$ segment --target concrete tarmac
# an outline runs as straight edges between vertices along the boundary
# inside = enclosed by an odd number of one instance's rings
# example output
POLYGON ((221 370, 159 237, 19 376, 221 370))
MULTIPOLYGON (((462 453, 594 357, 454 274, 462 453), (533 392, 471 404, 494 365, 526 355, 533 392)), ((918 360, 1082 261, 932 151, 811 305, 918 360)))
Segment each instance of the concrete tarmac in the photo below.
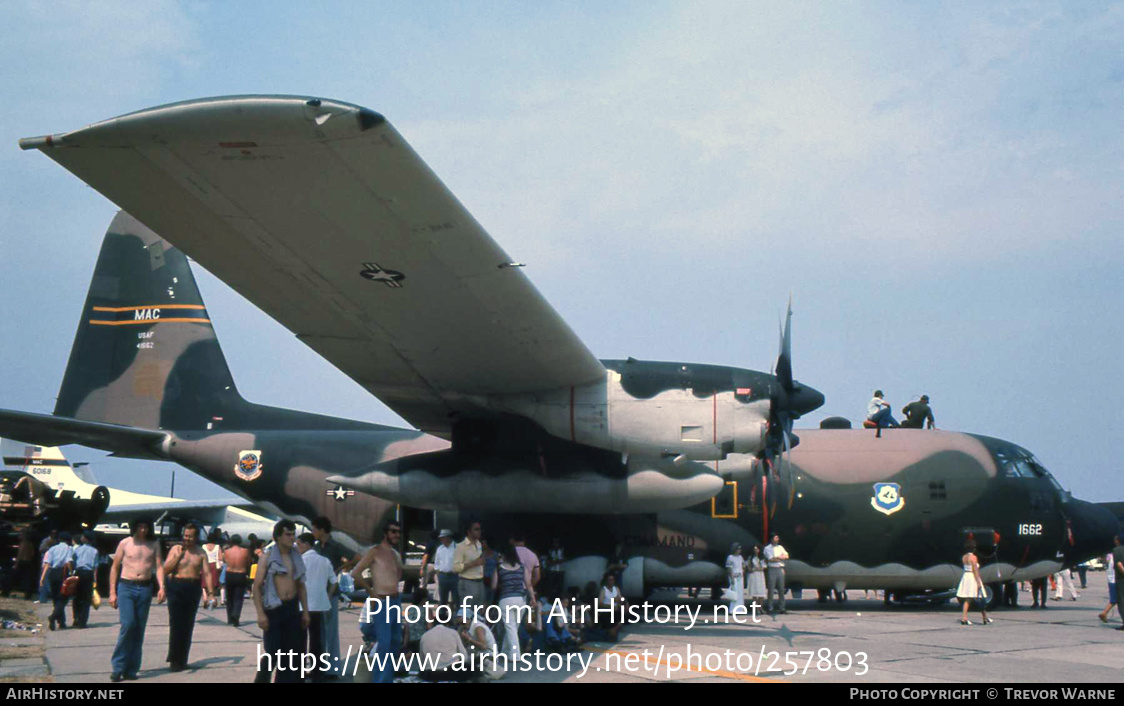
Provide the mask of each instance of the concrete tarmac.
MULTIPOLYGON (((959 625, 959 610, 953 603, 937 608, 885 606, 881 600, 862 600, 862 591, 850 591, 847 603, 820 604, 813 600, 788 600, 789 613, 742 625, 713 622, 715 601, 687 599, 682 593, 658 592, 650 601, 653 607, 698 609, 699 622, 692 627, 681 611, 679 622, 641 624, 626 629, 618 643, 592 643, 581 657, 589 665, 585 672, 575 657, 567 668, 558 655, 538 669, 508 675, 502 682, 634 682, 638 681, 767 682, 891 682, 895 684, 953 682, 1024 682, 1047 683, 1115 682, 1124 681, 1124 632, 1115 611, 1108 626, 1096 617, 1107 601, 1103 573, 1090 574, 1090 587, 1076 600, 1050 601, 1048 610, 1029 609, 1029 593, 1020 593, 1021 608, 995 611, 993 625, 979 625, 979 612, 971 613, 972 627, 959 625)), ((225 609, 199 610, 190 657, 191 670, 174 674, 167 670, 168 611, 165 605, 153 605, 148 623, 140 681, 151 682, 251 682, 255 676, 255 661, 261 638, 252 603, 247 600, 239 629, 226 624, 225 609)), ((117 613, 106 602, 91 614, 89 629, 47 632, 47 661, 55 682, 109 683, 110 657, 118 634, 117 613)), ((352 648, 351 666, 362 642, 358 630, 359 608, 341 612, 341 654, 352 648)), ((45 627, 50 608, 38 605, 38 612, 45 627)), ((361 667, 354 680, 363 681, 366 675, 361 667)))

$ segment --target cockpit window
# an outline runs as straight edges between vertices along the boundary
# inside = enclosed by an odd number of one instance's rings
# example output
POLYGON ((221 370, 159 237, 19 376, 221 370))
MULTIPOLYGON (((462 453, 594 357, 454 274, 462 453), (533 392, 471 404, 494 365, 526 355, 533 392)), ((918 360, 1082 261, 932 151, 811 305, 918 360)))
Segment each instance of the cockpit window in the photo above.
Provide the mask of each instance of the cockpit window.
POLYGON ((1067 498, 1067 494, 1057 480, 1032 456, 1029 458, 1029 465, 1037 477, 1044 477, 1058 490, 1063 502, 1067 498))
POLYGON ((1006 478, 1030 479, 1039 478, 1046 478, 1057 491, 1063 503, 1067 498, 1067 494, 1058 482, 1030 452, 1016 445, 995 438, 977 435, 973 435, 985 445, 992 454, 999 472, 1006 478))
POLYGON ((1033 478, 1038 477, 1029 464, 1028 454, 1012 445, 993 447, 992 452, 997 466, 1006 478, 1033 478))

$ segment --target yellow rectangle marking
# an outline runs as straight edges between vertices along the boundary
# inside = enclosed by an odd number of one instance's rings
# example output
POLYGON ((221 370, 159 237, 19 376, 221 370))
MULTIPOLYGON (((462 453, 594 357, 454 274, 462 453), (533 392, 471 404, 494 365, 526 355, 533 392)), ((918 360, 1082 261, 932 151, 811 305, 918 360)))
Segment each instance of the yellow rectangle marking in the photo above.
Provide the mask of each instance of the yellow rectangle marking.
POLYGON ((733 487, 733 514, 717 514, 717 496, 711 498, 712 510, 712 518, 731 519, 737 519, 738 515, 738 485, 736 481, 726 481, 724 485, 733 487))

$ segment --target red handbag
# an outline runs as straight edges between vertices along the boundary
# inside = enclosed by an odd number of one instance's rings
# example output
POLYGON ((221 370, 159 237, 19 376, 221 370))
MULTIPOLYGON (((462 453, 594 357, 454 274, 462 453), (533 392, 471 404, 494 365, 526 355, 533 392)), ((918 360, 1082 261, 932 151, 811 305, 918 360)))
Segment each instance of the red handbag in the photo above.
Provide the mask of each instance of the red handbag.
POLYGON ((76 574, 68 577, 63 581, 60 592, 63 597, 71 597, 77 594, 79 583, 79 578, 76 574))

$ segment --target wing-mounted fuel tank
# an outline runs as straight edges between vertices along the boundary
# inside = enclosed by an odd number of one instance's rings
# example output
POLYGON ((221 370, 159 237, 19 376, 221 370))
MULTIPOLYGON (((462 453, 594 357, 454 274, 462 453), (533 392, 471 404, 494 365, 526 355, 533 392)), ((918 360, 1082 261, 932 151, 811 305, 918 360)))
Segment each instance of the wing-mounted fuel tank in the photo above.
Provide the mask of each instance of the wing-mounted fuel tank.
POLYGON ((776 396, 777 378, 760 372, 721 366, 631 360, 602 362, 608 370, 605 379, 584 386, 546 392, 515 395, 491 396, 478 400, 481 405, 531 419, 555 437, 625 454, 639 454, 658 457, 682 457, 695 461, 720 460, 732 453, 756 453, 763 448, 769 425, 771 401, 776 396))
POLYGON ((352 474, 332 476, 326 481, 412 507, 439 510, 469 510, 479 512, 544 512, 566 514, 648 513, 692 506, 710 499, 724 488, 723 480, 705 465, 692 462, 674 463, 671 459, 630 455, 625 462, 618 454, 560 454, 548 452, 516 458, 499 456, 459 454, 450 450, 395 459, 352 474))

